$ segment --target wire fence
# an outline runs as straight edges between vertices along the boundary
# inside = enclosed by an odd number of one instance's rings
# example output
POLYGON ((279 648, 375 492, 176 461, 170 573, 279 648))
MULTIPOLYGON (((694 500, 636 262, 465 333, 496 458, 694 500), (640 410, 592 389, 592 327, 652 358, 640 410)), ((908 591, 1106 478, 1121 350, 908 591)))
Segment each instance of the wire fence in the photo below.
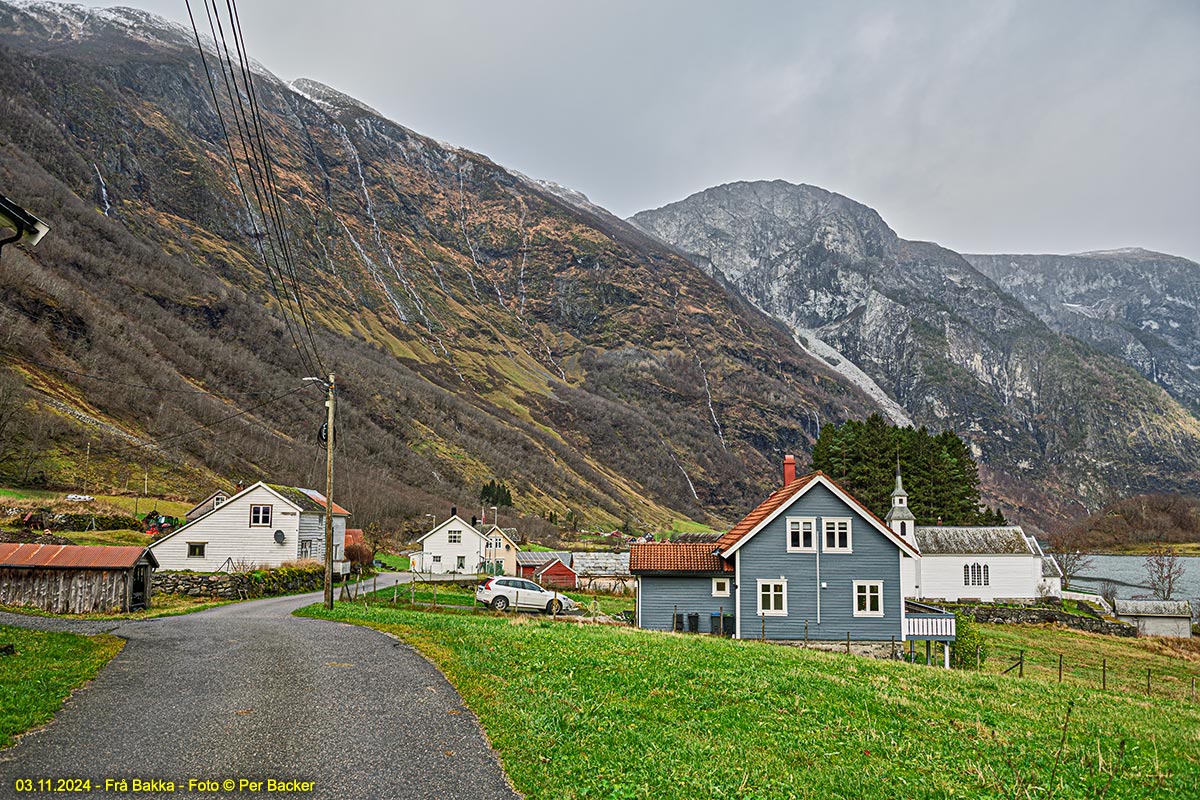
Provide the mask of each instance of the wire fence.
POLYGON ((1078 652, 1049 651, 1002 647, 989 642, 984 652, 978 649, 964 653, 968 668, 976 666, 983 672, 1003 675, 1020 680, 1036 680, 1142 697, 1167 698, 1193 703, 1200 703, 1200 665, 1181 659, 1177 668, 1165 668, 1162 663, 1144 665, 1130 662, 1129 657, 1113 658, 1097 654, 1089 657, 1078 652))

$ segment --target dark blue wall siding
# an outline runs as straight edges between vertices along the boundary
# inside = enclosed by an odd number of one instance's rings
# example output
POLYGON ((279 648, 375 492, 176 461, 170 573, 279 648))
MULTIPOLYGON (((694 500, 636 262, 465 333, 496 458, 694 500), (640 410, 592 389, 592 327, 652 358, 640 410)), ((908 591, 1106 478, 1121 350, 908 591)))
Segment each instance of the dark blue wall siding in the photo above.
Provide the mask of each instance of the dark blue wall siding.
POLYGON ((731 597, 712 597, 712 577, 672 576, 641 576, 641 615, 639 626, 646 629, 672 630, 672 610, 676 608, 679 614, 700 613, 700 633, 709 633, 711 615, 723 609, 724 614, 733 617, 735 600, 732 594, 733 576, 729 574, 728 578, 731 589, 731 597))
MULTIPOLYGON (((758 638, 762 630, 763 619, 757 613, 757 580, 785 577, 787 581, 787 617, 765 616, 766 638, 795 640, 804 639, 806 619, 809 638, 815 640, 841 640, 849 633, 854 640, 888 640, 894 635, 899 641, 902 632, 901 611, 900 559, 897 546, 823 485, 816 485, 738 550, 741 584, 738 591, 742 638, 758 638), (786 519, 790 516, 817 517, 820 532, 823 517, 850 517, 852 521, 852 554, 820 552, 820 579, 828 587, 821 592, 821 623, 817 623, 817 594, 816 557, 813 553, 789 553, 786 549, 786 519), (854 617, 853 581, 883 581, 884 617, 854 617)), ((823 551, 824 540, 820 535, 819 545, 823 551)))

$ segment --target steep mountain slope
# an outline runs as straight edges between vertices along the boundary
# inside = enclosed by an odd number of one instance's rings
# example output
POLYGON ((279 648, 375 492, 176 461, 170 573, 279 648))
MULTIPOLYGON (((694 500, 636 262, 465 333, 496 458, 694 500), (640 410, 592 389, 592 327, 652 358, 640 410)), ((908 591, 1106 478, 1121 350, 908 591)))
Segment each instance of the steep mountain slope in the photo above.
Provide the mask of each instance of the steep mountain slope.
MULTIPOLYGON (((314 434, 323 414, 319 392, 299 393, 262 406, 315 369, 297 355, 283 310, 311 318, 316 347, 342 387, 339 483, 360 524, 419 525, 454 501, 466 506, 489 477, 505 481, 524 513, 576 510, 592 521, 662 523, 674 517, 736 516, 776 481, 781 453, 807 449, 823 422, 868 415, 875 407, 865 395, 797 347, 776 323, 744 304, 673 251, 621 221, 574 204, 480 156, 422 137, 314 80, 285 83, 258 71, 255 84, 281 195, 281 215, 299 273, 280 289, 269 277, 255 248, 262 222, 236 189, 248 169, 240 150, 231 164, 205 72, 186 31, 138 11, 0 3, 0 188, 50 223, 53 232, 31 253, 8 247, 0 275, 0 356, 36 387, 39 406, 81 410, 102 426, 57 436, 48 479, 93 439, 92 468, 112 481, 144 461, 202 467, 224 476, 316 484, 323 473, 314 434), (241 409, 246 416, 194 432, 241 409)), ((227 121, 234 118, 228 95, 221 98, 227 121)))
POLYGON ((1200 263, 1138 248, 1127 249, 1066 255, 963 255, 969 263, 1019 300, 1051 328, 1073 336, 1121 358, 1196 413, 1200 413, 1200 263))
POLYGON ((1011 508, 1049 502, 1051 514, 1068 514, 1075 496, 1092 509, 1113 494, 1165 489, 1195 491, 1200 483, 1200 422, 1180 405, 1118 360, 1053 331, 957 254, 932 243, 903 241, 868 207, 820 188, 777 181, 731 184, 710 189, 660 209, 636 214, 631 222, 695 257, 698 264, 790 327, 802 345, 840 367, 843 359, 855 364, 900 407, 893 419, 955 429, 983 456, 988 492, 1011 508), (1042 496, 1020 495, 1036 484, 1042 496))

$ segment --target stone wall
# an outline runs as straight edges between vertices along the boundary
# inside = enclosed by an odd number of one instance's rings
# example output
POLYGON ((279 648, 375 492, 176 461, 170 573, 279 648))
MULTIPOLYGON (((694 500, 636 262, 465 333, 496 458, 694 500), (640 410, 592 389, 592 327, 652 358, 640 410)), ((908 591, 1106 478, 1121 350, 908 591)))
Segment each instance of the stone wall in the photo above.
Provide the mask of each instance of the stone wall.
POLYGON ((1135 637, 1138 633, 1136 627, 1120 622, 1107 620, 1097 617, 1083 616, 1072 614, 1050 607, 1022 607, 1018 608, 981 605, 975 606, 955 606, 947 604, 944 608, 970 616, 978 622, 997 624, 1033 624, 1058 623, 1067 627, 1088 632, 1127 637, 1135 637))
POLYGON ((324 584, 324 573, 320 570, 289 570, 265 570, 245 574, 174 572, 155 572, 152 579, 153 594, 178 594, 195 597, 213 597, 231 599, 274 596, 322 589, 324 584))

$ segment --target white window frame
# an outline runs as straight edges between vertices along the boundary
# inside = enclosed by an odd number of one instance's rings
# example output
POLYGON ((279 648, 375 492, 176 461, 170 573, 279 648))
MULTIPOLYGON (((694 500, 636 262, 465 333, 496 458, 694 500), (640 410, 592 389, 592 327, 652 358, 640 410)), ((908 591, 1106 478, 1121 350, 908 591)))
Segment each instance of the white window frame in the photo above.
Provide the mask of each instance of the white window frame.
MULTIPOLYGON (((757 614, 760 616, 787 616, 787 579, 758 579, 756 583, 756 594, 757 614), (780 586, 782 595, 782 610, 774 609, 764 610, 762 603, 764 585, 773 586, 780 586)), ((774 597, 776 593, 772 588, 771 593, 774 597)))
POLYGON ((314 540, 308 539, 302 539, 299 543, 299 557, 303 559, 306 558, 313 558, 313 548, 314 540))
POLYGON ((253 504, 250 506, 249 527, 271 527, 273 516, 273 506, 270 504, 253 504), (266 509, 265 522, 260 509, 266 509), (259 522, 255 522, 256 511, 258 511, 259 522))
POLYGON ((822 521, 821 529, 822 535, 822 550, 827 553, 851 553, 853 549, 853 532, 852 517, 824 517, 822 521), (837 536, 837 526, 840 522, 846 524, 846 543, 845 547, 837 546, 829 547, 829 533, 831 528, 836 542, 837 536))
POLYGON ((466 566, 466 555, 458 555, 456 558, 456 564, 455 569, 461 570, 465 570, 466 566))
POLYGON ((447 540, 448 544, 462 544, 462 530, 451 530, 447 532, 447 540))
POLYGON ((494 550, 500 550, 503 546, 503 542, 500 536, 496 536, 491 538, 490 544, 490 548, 494 550))
POLYGON ((217 496, 213 498, 213 507, 214 509, 222 505, 225 499, 221 496, 217 496))
POLYGON ((853 617, 871 617, 880 618, 885 616, 884 595, 884 581, 853 581, 852 603, 853 617), (869 610, 871 594, 870 587, 878 587, 879 611, 874 611, 869 610), (860 589, 865 589, 868 610, 859 610, 858 600, 860 589))
POLYGON ((439 555, 432 555, 432 563, 435 563, 440 564, 442 559, 442 557, 439 553, 439 555))
POLYGON ((206 558, 206 548, 207 542, 187 542, 187 558, 206 558), (196 554, 192 554, 192 548, 197 547, 201 550, 196 554))
POLYGON ((786 552, 816 552, 819 533, 816 517, 787 517, 785 521, 786 552), (812 540, 812 545, 808 547, 803 546, 803 527, 805 523, 811 524, 812 540), (792 531, 793 523, 799 527, 801 539, 801 546, 797 547, 792 545, 792 531))
POLYGON ((730 597, 730 578, 726 577, 714 577, 712 580, 712 597, 730 597), (724 583, 724 589, 722 590, 717 587, 719 583, 724 583))

